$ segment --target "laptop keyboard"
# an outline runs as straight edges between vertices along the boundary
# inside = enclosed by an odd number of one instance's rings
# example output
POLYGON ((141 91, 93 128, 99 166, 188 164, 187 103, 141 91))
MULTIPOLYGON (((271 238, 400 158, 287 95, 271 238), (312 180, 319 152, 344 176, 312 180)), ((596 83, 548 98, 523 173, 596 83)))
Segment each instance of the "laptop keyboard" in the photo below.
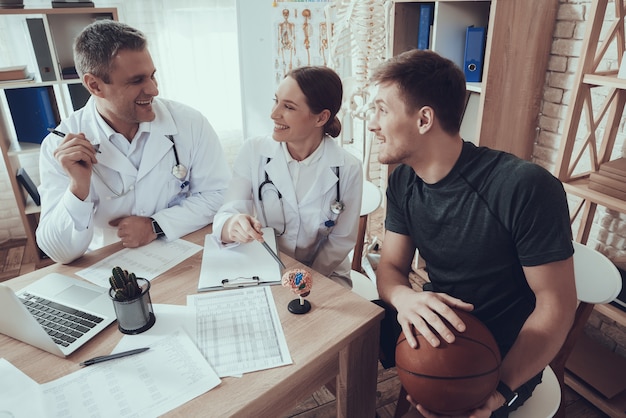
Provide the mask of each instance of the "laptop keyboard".
POLYGON ((25 306, 45 330, 51 337, 57 345, 67 347, 103 320, 102 318, 28 293, 24 293, 18 297, 25 306))

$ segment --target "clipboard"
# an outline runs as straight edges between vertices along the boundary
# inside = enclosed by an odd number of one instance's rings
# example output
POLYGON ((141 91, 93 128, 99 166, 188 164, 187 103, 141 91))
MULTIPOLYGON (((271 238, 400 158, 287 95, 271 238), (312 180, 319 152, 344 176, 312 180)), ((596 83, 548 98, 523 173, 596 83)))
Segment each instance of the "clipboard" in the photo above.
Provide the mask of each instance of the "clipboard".
MULTIPOLYGON (((205 237, 204 249, 198 286, 198 291, 210 291, 245 287, 250 286, 281 284, 281 269, 279 264, 260 242, 255 241, 230 247, 220 246, 215 237, 210 234, 205 237)), ((272 227, 267 227, 262 229, 264 240, 277 255, 277 247, 275 233, 272 227)))

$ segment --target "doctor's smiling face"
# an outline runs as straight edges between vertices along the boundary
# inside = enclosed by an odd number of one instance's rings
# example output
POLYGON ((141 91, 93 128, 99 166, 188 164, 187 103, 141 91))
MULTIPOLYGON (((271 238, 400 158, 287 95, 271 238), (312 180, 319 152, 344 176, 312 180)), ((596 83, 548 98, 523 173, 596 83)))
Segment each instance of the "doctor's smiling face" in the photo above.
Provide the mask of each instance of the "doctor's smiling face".
MULTIPOLYGON (((283 79, 278 88, 275 95, 275 103, 272 109, 271 117, 274 122, 273 138, 279 142, 285 142, 295 148, 311 148, 310 152, 315 150, 323 138, 323 128, 329 116, 329 110, 324 110, 318 114, 314 114, 307 103, 307 99, 305 95, 294 78, 288 76, 283 79)), ((292 152, 292 157, 297 158, 297 157, 292 152)), ((289 147, 290 152, 293 150, 289 147)))
POLYGON ((97 83, 97 90, 92 92, 97 98, 97 107, 98 111, 111 127, 131 140, 137 131, 139 123, 152 121, 156 118, 152 106, 152 100, 159 92, 155 74, 156 70, 150 54, 147 49, 140 50, 122 49, 112 59, 107 82, 95 76, 93 81, 97 83))

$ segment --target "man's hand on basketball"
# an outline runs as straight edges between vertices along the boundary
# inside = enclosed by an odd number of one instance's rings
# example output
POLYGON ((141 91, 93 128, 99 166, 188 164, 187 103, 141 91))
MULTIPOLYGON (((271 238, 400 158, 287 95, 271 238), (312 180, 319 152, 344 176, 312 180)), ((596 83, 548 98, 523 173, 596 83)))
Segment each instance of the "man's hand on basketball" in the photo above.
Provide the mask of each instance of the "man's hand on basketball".
POLYGON ((465 325, 450 307, 455 307, 467 311, 473 310, 473 305, 446 294, 428 291, 424 292, 407 292, 395 303, 398 311, 398 319, 408 343, 413 348, 417 348, 417 340, 414 335, 422 335, 434 347, 440 346, 440 337, 451 344, 455 339, 454 335, 443 318, 453 325, 455 329, 462 333, 465 329, 465 325))

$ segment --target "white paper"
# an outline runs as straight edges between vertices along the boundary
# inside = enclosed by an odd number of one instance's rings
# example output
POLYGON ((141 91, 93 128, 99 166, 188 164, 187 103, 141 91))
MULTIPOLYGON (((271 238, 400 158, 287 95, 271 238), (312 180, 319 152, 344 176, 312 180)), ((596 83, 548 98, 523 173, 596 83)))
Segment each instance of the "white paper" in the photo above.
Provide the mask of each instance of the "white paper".
POLYGON ((182 328, 193 342, 196 343, 196 323, 195 310, 190 307, 181 305, 159 304, 153 304, 154 313, 156 318, 155 324, 149 329, 137 335, 125 335, 111 352, 115 353, 150 346, 180 328, 182 328))
POLYGON ((80 418, 92 416, 139 417, 155 417, 163 414, 206 392, 219 384, 220 380, 189 337, 181 328, 151 345, 148 351, 138 354, 92 365, 41 386, 44 395, 48 416, 62 418, 73 417, 80 418))
MULTIPOLYGON (((225 247, 218 244, 215 237, 209 234, 205 238, 204 249, 198 286, 198 291, 217 290, 223 290, 223 280, 240 283, 257 284, 251 280, 254 276, 258 277, 258 282, 264 284, 279 284, 281 280, 281 272, 279 264, 260 242, 254 240, 248 243, 225 247)), ((262 229, 265 242, 273 249, 276 254, 277 248, 274 228, 267 227, 262 229)))
POLYGON ((274 299, 270 287, 262 286, 212 292, 204 294, 188 295, 187 300, 188 305, 194 307, 196 312, 197 328, 196 342, 200 350, 220 377, 240 375, 244 373, 292 364, 282 325, 278 316, 274 299))
POLYGON ((201 246, 182 239, 172 241, 154 240, 150 244, 136 248, 125 248, 82 270, 78 271, 77 275, 95 284, 106 288, 110 287, 108 280, 113 267, 118 266, 125 270, 135 273, 136 276, 151 280, 193 255, 201 250, 201 246))
POLYGON ((38 384, 28 376, 5 359, 0 357, 0 417, 25 418, 40 417, 45 416, 45 412, 42 394, 38 384))

